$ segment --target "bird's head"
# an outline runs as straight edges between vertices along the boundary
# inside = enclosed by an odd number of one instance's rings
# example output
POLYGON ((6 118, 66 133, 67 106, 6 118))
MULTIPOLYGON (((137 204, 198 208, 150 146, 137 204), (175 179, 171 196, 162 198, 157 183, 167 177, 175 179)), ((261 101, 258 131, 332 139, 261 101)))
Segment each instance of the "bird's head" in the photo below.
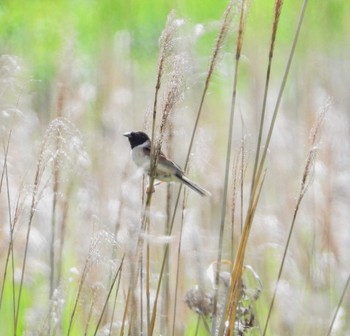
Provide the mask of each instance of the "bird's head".
POLYGON ((139 145, 141 145, 150 140, 147 134, 141 131, 136 131, 138 132, 127 132, 123 134, 124 136, 128 138, 129 142, 130 142, 131 148, 133 148, 139 145))

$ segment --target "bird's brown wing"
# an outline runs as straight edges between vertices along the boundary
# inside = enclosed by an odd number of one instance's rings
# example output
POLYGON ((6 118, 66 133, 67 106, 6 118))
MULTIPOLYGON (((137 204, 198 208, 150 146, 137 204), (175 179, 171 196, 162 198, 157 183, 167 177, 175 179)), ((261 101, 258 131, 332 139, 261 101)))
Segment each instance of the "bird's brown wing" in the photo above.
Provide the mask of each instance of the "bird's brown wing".
MULTIPOLYGON (((180 166, 179 166, 175 163, 167 158, 165 154, 161 151, 160 152, 158 158, 157 166, 157 170, 159 173, 170 174, 174 174, 172 175, 178 174, 182 175, 184 173, 183 172, 180 166)), ((148 147, 144 147, 146 148, 143 148, 145 155, 150 155, 150 148, 148 147)))
POLYGON ((181 167, 174 162, 170 160, 165 156, 163 152, 160 152, 158 159, 158 168, 156 169, 164 169, 168 170, 173 174, 178 174, 182 175, 183 173, 181 167))

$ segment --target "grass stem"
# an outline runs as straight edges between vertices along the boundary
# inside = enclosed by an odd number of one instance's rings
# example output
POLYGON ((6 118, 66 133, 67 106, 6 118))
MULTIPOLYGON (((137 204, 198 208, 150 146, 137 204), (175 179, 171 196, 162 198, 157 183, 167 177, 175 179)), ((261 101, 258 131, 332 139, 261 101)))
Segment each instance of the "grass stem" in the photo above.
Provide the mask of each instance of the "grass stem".
POLYGON ((328 330, 327 335, 328 336, 330 336, 335 322, 336 320, 337 315, 341 306, 346 293, 348 287, 350 283, 350 275, 349 273, 347 280, 343 289, 342 294, 340 298, 334 314, 328 330))

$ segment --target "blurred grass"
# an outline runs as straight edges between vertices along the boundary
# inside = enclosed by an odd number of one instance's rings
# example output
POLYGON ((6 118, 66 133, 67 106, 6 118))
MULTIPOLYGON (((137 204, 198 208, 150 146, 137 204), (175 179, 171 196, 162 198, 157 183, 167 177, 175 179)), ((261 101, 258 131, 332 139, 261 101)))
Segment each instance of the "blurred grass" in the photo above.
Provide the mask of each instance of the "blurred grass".
MULTIPOLYGON (((153 0, 146 3, 142 0, 130 1, 86 1, 82 0, 70 1, 48 1, 34 0, 26 3, 20 0, 1 1, 0 8, 0 19, 2 23, 0 28, 1 48, 1 53, 14 53, 21 56, 26 56, 31 62, 35 73, 38 77, 43 78, 52 76, 54 70, 57 57, 65 41, 72 33, 76 35, 79 50, 92 56, 98 53, 103 43, 111 43, 114 33, 121 30, 130 31, 133 37, 133 55, 142 59, 154 57, 158 50, 158 39, 164 25, 165 18, 172 8, 171 1, 153 0)), ((220 17, 226 2, 221 0, 210 6, 211 1, 196 2, 192 0, 179 5, 186 14, 196 21, 206 21, 210 18, 220 17)))
MULTIPOLYGON (((153 80, 158 55, 158 40, 168 14, 171 9, 175 9, 179 18, 183 18, 193 24, 202 23, 205 27, 205 33, 196 41, 195 50, 201 57, 198 61, 204 68, 211 51, 212 42, 215 38, 218 24, 227 3, 226 0, 211 1, 181 0, 175 1, 153 0, 147 1, 105 0, 101 1, 93 0, 58 1, 40 0, 25 1, 19 0, 6 0, 0 2, 0 54, 14 54, 24 60, 33 80, 31 84, 35 96, 34 105, 39 114, 47 118, 47 110, 49 110, 53 84, 60 69, 65 48, 73 43, 74 52, 81 60, 90 72, 87 76, 97 76, 98 68, 105 59, 105 55, 118 48, 116 33, 123 31, 128 32, 130 39, 129 57, 137 63, 137 78, 148 81, 153 80)), ((313 48, 316 58, 321 54, 334 52, 333 48, 338 49, 339 41, 349 46, 350 10, 350 2, 332 0, 311 4, 306 18, 305 27, 296 52, 304 56, 309 54, 309 48, 313 48)), ((266 62, 267 48, 269 44, 271 27, 264 23, 272 21, 273 0, 251 2, 246 34, 247 38, 243 52, 254 55, 252 62, 258 64, 266 62)), ((295 1, 289 0, 284 3, 277 40, 278 46, 276 51, 280 56, 288 52, 299 7, 295 1)), ((244 86, 251 73, 243 66, 239 85, 244 86)), ((280 69, 284 66, 284 57, 277 57, 273 68, 280 69)), ((216 92, 215 79, 212 88, 216 95, 222 93, 222 84, 216 92)), ((264 67, 254 69, 258 77, 264 74, 264 67)), ((230 58, 231 50, 227 50, 230 58)), ((233 70, 226 69, 229 74, 233 70)))
MULTIPOLYGON (((195 0, 177 1, 152 0, 146 2, 142 0, 127 1, 123 0, 114 1, 110 0, 99 1, 93 0, 88 1, 82 0, 71 1, 67 0, 52 1, 46 0, 33 0, 29 1, 15 0, 3 0, 0 5, 0 53, 13 53, 20 56, 25 56, 26 60, 30 62, 35 77, 39 79, 49 79, 53 76, 61 50, 66 41, 72 34, 76 35, 77 46, 79 51, 92 57, 96 57, 103 45, 113 43, 113 36, 117 31, 126 30, 132 34, 132 54, 142 62, 153 61, 158 50, 158 39, 167 15, 171 9, 177 10, 179 17, 183 17, 195 23, 204 23, 220 19, 227 2, 223 0, 216 1, 204 0, 199 2, 195 0)), ((328 47, 328 42, 343 38, 349 26, 350 3, 345 1, 333 0, 317 3, 317 10, 310 10, 306 19, 309 23, 307 33, 320 43, 325 43, 324 48, 328 47), (329 38, 325 40, 325 33, 329 38)), ((270 35, 270 26, 260 24, 271 20, 273 1, 254 1, 251 5, 247 35, 252 36, 256 39, 255 46, 270 35)), ((288 48, 298 10, 295 1, 285 1, 278 38, 288 48)), ((205 46, 211 45, 212 36, 204 36, 202 43, 202 51, 206 53, 205 46)))
MULTIPOLYGON (((155 68, 158 57, 158 41, 168 13, 174 7, 179 15, 192 24, 203 23, 207 31, 194 45, 199 76, 205 71, 222 13, 228 1, 196 0, 166 1, 162 0, 70 1, 11 0, 0 2, 0 52, 17 55, 24 63, 36 87, 28 91, 47 98, 32 108, 36 113, 54 111, 56 86, 61 84, 59 75, 66 74, 60 67, 61 62, 71 62, 70 55, 62 58, 63 51, 73 38, 74 54, 69 74, 74 71, 75 60, 84 61, 83 71, 88 71, 89 79, 79 76, 76 85, 74 76, 66 78, 68 90, 72 95, 67 98, 68 114, 78 102, 85 114, 81 122, 79 111, 72 118, 82 132, 90 152, 90 159, 96 167, 92 176, 85 177, 84 183, 90 186, 88 206, 92 208, 88 215, 100 216, 102 223, 111 221, 117 211, 109 203, 122 194, 119 190, 125 181, 125 177, 120 181, 121 171, 130 158, 122 155, 128 152, 118 129, 141 124, 145 108, 155 81, 155 68), (119 31, 127 31, 131 38, 130 50, 121 50, 122 57, 115 57, 114 48, 119 46, 115 41, 119 31), (95 97, 87 99, 79 93, 86 80, 97 92, 95 97), (129 56, 138 66, 125 75, 122 71, 124 66, 128 66, 129 56), (127 98, 130 90, 130 103, 116 100, 113 94, 123 92, 127 98), (86 129, 87 110, 91 121, 90 128, 86 129), (105 137, 106 130, 113 130, 105 137)), ((308 127, 319 103, 317 94, 312 92, 321 88, 320 80, 330 71, 342 84, 335 87, 339 93, 337 102, 346 102, 346 96, 341 96, 341 89, 346 86, 334 73, 339 64, 331 68, 337 54, 349 52, 350 2, 333 0, 320 2, 310 2, 298 47, 291 82, 286 91, 284 116, 291 116, 288 126, 279 125, 281 130, 276 135, 282 145, 273 158, 267 180, 267 185, 261 207, 261 212, 270 212, 281 219, 277 231, 281 236, 277 238, 267 232, 260 240, 270 243, 272 248, 264 250, 263 257, 249 256, 263 278, 266 290, 256 304, 259 321, 264 321, 268 306, 271 286, 275 279, 280 254, 275 250, 281 243, 284 225, 288 222, 291 205, 286 203, 295 193, 294 176, 300 167, 298 157, 305 147, 305 140, 298 127, 308 127), (323 57, 327 60, 324 64, 316 60, 323 57), (299 114, 303 119, 300 126, 299 114)), ((252 114, 244 116, 248 125, 250 116, 258 113, 261 88, 256 82, 262 82, 265 76, 267 53, 271 31, 273 1, 252 0, 243 52, 247 57, 242 64, 239 86, 246 88, 240 91, 243 103, 253 105, 252 114)), ((220 133, 226 125, 225 113, 230 98, 231 82, 232 51, 225 48, 229 62, 219 66, 210 89, 210 96, 207 101, 208 114, 203 122, 207 127, 208 136, 217 137, 212 155, 215 162, 210 170, 212 187, 221 188, 220 165, 225 139, 220 133)), ((277 85, 280 80, 279 71, 284 67, 301 1, 286 0, 282 13, 273 68, 277 85)), ((79 264, 76 238, 82 244, 86 243, 78 228, 81 208, 70 215, 73 219, 69 235, 73 237, 72 241, 67 241, 63 261, 65 271, 79 264)), ((35 311, 38 302, 37 291, 46 291, 48 285, 39 280, 34 287, 24 286, 22 311, 35 311)), ((60 322, 66 331, 77 291, 77 284, 73 281, 62 297, 67 297, 60 322)), ((331 301, 332 306, 336 305, 340 285, 336 286, 338 273, 329 272, 329 284, 324 285, 321 299, 331 301)), ((89 307, 84 301, 80 307, 83 313, 76 317, 73 328, 75 334, 84 334, 84 318, 89 307)), ((11 321, 11 307, 12 293, 7 285, 1 321, 11 321)), ((197 321, 196 315, 185 311, 185 321, 180 320, 189 335, 194 333, 197 321)), ((298 252, 311 249, 309 242, 316 236, 316 229, 312 226, 311 233, 299 240, 298 252)), ((276 310, 273 330, 281 330, 285 327, 283 317, 289 309, 288 304, 285 311, 276 310)), ((14 143, 16 153, 25 146, 35 168, 35 155, 22 143, 31 142, 19 138, 20 145, 14 143)), ((319 255, 315 255, 315 265, 300 265, 302 274, 310 272, 319 265, 319 255)), ((16 166, 27 169, 27 164, 22 155, 16 166)), ((88 236, 90 232, 85 228, 90 226, 84 216, 82 231, 88 236)), ((198 92, 194 89, 190 91, 193 109, 198 92)), ((26 329, 25 319, 20 319, 19 334, 26 329)), ((308 288, 306 293, 319 294, 318 289, 308 288)), ((302 220, 303 228, 311 226, 307 218, 302 220)), ((314 203, 310 208, 313 218, 317 216, 314 203)), ((258 221, 256 227, 275 225, 258 221)), ((332 87, 332 81, 326 78, 324 87, 332 87)), ((79 208, 79 203, 73 198, 72 208, 79 208)), ((307 274, 305 283, 311 287, 312 282, 307 274)), ((71 278, 69 272, 64 271, 63 279, 71 278)), ((319 208, 326 212, 327 207, 320 202, 319 208)), ((295 281, 296 295, 301 281, 295 281)), ((10 324, 4 332, 12 334, 10 324)), ((130 219, 123 218, 123 223, 130 224, 130 219)), ((254 129, 251 125, 247 131, 254 134, 254 129)), ((23 106, 25 113, 32 110, 23 106)), ((178 119, 184 118, 180 110, 178 119)), ((314 334, 321 334, 321 327, 314 334)), ((16 95, 13 105, 18 104, 16 95)), ((313 320, 307 328, 312 328, 313 320)), ((40 318, 46 319, 43 312, 40 318)), ((206 247, 204 253, 211 249, 206 247)), ((86 299, 90 305, 91 298, 86 299)))

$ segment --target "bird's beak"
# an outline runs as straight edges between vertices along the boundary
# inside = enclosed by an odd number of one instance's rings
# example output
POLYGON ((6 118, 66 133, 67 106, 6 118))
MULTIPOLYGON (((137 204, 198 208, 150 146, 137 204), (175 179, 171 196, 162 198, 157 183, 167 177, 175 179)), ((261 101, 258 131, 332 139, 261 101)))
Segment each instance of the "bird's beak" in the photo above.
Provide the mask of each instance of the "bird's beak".
POLYGON ((122 135, 128 138, 131 136, 131 132, 127 132, 122 135))

